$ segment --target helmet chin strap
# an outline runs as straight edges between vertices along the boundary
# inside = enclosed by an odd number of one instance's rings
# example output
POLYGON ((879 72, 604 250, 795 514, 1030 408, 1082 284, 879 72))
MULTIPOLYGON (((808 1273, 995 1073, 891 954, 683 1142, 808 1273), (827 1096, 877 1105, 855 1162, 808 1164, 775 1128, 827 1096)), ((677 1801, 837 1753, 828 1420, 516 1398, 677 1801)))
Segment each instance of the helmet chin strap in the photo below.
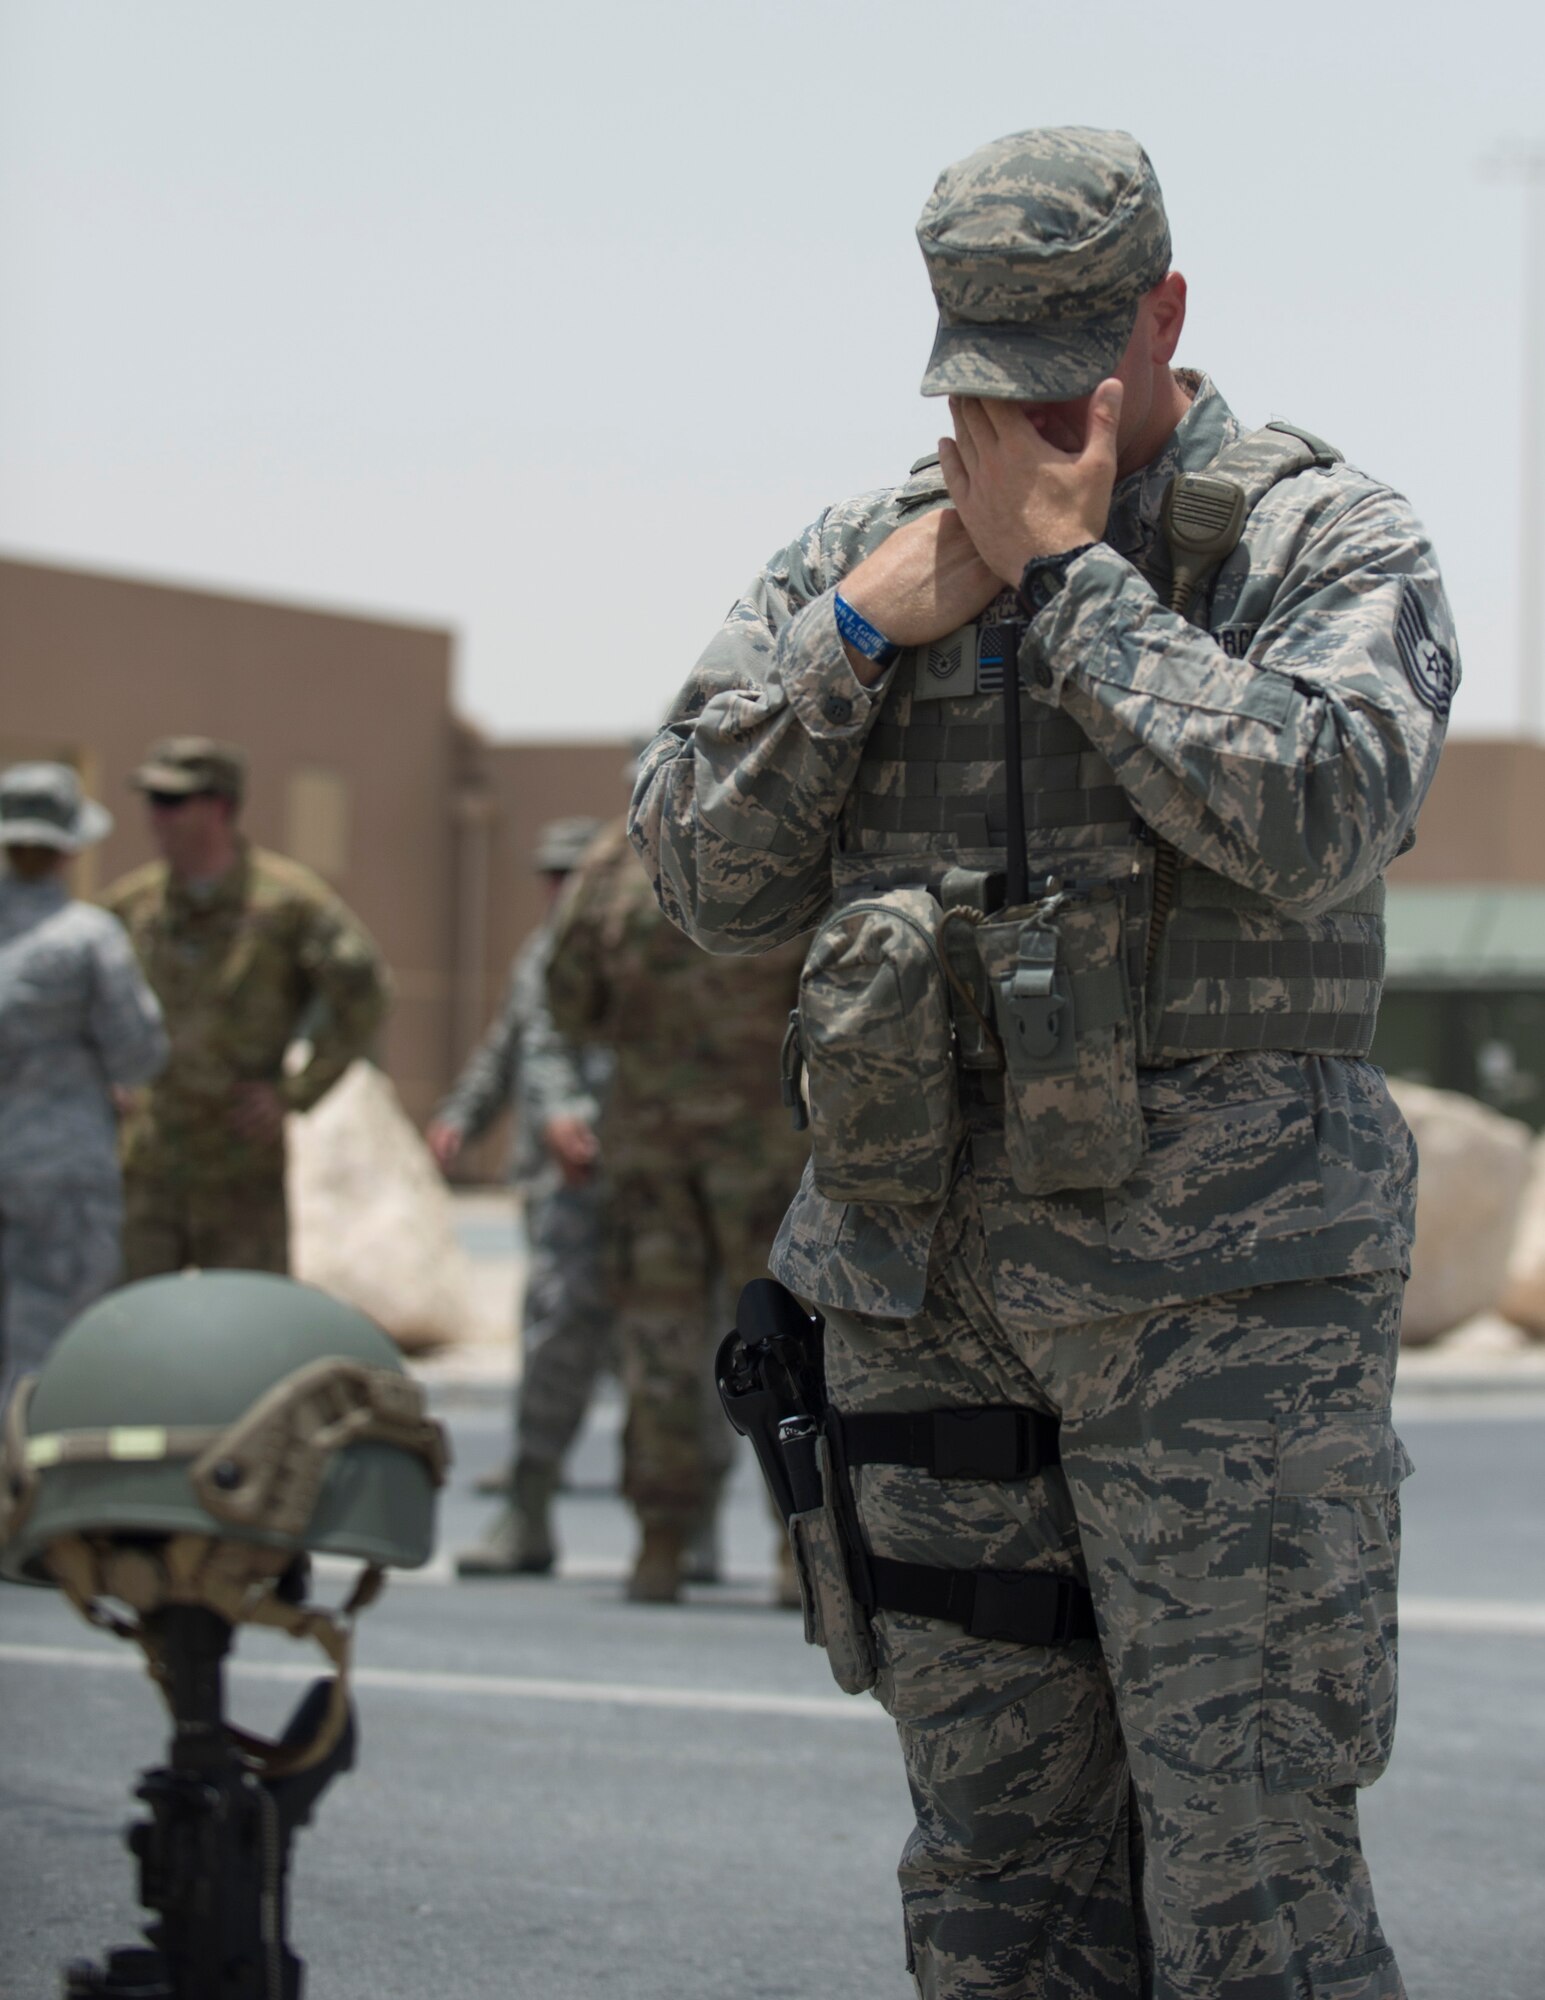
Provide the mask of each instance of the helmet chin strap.
POLYGON ((323 1606, 290 1602, 280 1589, 296 1558, 289 1551, 196 1534, 173 1535, 160 1542, 127 1545, 106 1536, 76 1534, 55 1538, 42 1552, 50 1573, 87 1622, 141 1647, 151 1679, 168 1699, 168 1667, 152 1616, 170 1606, 201 1606, 232 1625, 263 1625, 318 1644, 334 1668, 326 1707, 317 1730, 307 1742, 285 1747, 227 1724, 232 1746, 259 1776, 273 1779, 306 1770, 328 1755, 341 1735, 348 1717, 348 1683, 354 1620, 381 1592, 385 1575, 379 1564, 365 1564, 346 1603, 336 1612, 323 1606), (111 1607, 124 1604, 135 1616, 126 1619, 111 1607))

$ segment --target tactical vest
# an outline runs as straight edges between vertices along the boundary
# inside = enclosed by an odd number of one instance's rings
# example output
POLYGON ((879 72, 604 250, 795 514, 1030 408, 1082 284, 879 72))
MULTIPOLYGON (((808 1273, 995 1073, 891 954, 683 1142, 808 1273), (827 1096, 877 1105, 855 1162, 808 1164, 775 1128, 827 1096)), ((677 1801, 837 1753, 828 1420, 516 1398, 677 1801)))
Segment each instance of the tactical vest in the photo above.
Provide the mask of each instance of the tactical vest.
MULTIPOLYGON (((937 957, 952 1023, 952 1056, 992 1096, 994 1072, 1006 1072, 1011 1126, 1016 1072, 1028 1091, 1019 1120, 1038 1159, 1010 1160, 1026 1192, 1115 1184, 1133 1169, 1144 1145, 1135 1071, 1229 1050, 1361 1057, 1370 1047, 1384 963, 1382 881, 1319 916, 1298 917, 1180 855, 1140 820, 1109 764, 1068 714, 1040 703, 1021 703, 1021 768, 1031 901, 1014 930, 993 915, 1003 880, 1008 813, 1002 690, 1024 628, 994 621, 995 606, 979 622, 901 656, 889 701, 872 730, 840 824, 834 865, 835 913, 814 942, 802 994, 800 1029, 809 1070, 818 1184, 836 1199, 919 1200, 939 1192, 940 1181, 907 1169, 907 1114, 915 1110, 910 1148, 918 1163, 947 1143, 951 1103, 929 1064, 892 1060, 841 1100, 843 1051, 850 1042, 862 1073, 880 1009, 912 1017, 914 1044, 927 1011, 930 968, 907 944, 927 923, 916 906, 866 952, 860 927, 877 904, 894 919, 897 893, 927 891, 938 907, 937 957), (857 1150, 901 1160, 900 1174, 849 1172, 857 1150)), ((1237 541, 1249 512, 1277 481, 1340 456, 1313 436, 1275 425, 1240 438, 1202 473, 1177 480, 1164 509, 1171 569, 1169 601, 1205 629, 1195 587, 1237 541)), ((1241 709, 1280 715, 1281 681, 1261 669, 1241 709)))

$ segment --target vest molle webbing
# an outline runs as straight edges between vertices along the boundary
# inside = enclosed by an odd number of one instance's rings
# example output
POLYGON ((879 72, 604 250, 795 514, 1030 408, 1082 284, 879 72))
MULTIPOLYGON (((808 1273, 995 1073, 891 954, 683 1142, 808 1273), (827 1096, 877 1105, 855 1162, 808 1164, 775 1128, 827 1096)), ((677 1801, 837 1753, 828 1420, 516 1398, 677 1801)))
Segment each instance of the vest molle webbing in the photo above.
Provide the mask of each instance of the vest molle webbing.
MULTIPOLYGON (((1267 900, 1177 856, 1142 825, 1105 759, 1067 714, 1029 703, 1022 714, 1021 764, 1030 877, 1126 876, 1127 969, 1137 994, 1141 1060, 1151 1063, 1231 1050, 1362 1056, 1371 1045, 1384 964, 1383 883, 1314 918, 1290 918, 1267 900)), ((999 648, 982 640, 996 622, 991 610, 977 624, 903 656, 893 697, 871 733, 844 819, 840 879, 870 865, 892 881, 901 856, 918 857, 912 878, 934 888, 957 859, 982 867, 1003 854, 1007 819, 999 648)), ((1340 454, 1310 434, 1276 423, 1238 439, 1197 478, 1234 484, 1245 493, 1240 522, 1279 479, 1335 463, 1340 454)), ((1233 545, 1220 543, 1190 561, 1185 607, 1199 623, 1206 579, 1233 545)), ((1270 668, 1260 668, 1256 710, 1279 714, 1283 690, 1270 668)))

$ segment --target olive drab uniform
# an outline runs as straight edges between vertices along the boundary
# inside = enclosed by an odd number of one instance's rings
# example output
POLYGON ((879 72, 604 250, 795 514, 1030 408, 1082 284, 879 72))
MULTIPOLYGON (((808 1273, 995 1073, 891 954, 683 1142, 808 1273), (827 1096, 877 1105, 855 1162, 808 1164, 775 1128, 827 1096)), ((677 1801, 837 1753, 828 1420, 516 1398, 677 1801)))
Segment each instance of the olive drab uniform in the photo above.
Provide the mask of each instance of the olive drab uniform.
POLYGON ((753 952, 819 924, 800 999, 815 1153, 772 1258, 773 1273, 825 1313, 828 1396, 856 1444, 884 1413, 1014 1409, 1018 1430, 952 1450, 853 1449, 849 1474, 862 1544, 856 1643, 836 1664, 848 1687, 871 1685, 897 1723, 918 1818, 900 1865, 910 1965, 923 1995, 1113 2000, 1395 2000, 1402 1990, 1358 1848, 1355 1790, 1382 1771, 1393 1733, 1398 1486, 1409 1466, 1389 1413, 1414 1201, 1414 1149, 1367 1050, 1382 971, 1382 870, 1408 842, 1440 748, 1458 661, 1432 551, 1405 502, 1302 434, 1245 435, 1211 382, 1182 374, 1191 407, 1157 458, 1116 486, 1106 531, 1035 615, 1008 591, 970 628, 906 653, 872 689, 850 672, 834 622, 833 587, 899 524, 948 501, 932 459, 904 485, 833 507, 759 574, 708 649, 644 762, 632 830, 669 914, 711 948, 753 952), (1160 518, 1170 481, 1230 454, 1251 502, 1237 548, 1187 597, 1160 518), (1029 898, 1002 908, 1007 813, 1003 678, 1017 669, 1029 898))
POLYGON ((614 1073, 599 1129, 613 1291, 628 1410, 624 1443, 624 1491, 643 1521, 690 1529, 711 1502, 731 1438, 712 1397, 711 1353, 741 1284, 766 1272, 768 1253, 807 1153, 779 1100, 778 1061, 803 954, 796 944, 757 961, 712 956, 691 944, 662 916, 620 822, 600 837, 560 902, 548 978, 549 1005, 555 1030, 574 1041, 599 1042, 613 1051, 614 1073))
POLYGON ((385 977, 375 946, 338 897, 311 870, 243 842, 235 865, 216 883, 194 888, 172 879, 164 862, 151 864, 117 882, 102 899, 124 924, 166 1018, 172 1046, 168 1064, 125 1121, 125 1270, 130 1280, 191 1266, 288 1270, 284 1137, 266 1143, 238 1137, 229 1122, 234 1090, 245 1081, 272 1084, 292 1112, 311 1109, 357 1057, 367 1054, 386 1007, 385 977), (299 1070, 286 1074, 286 1054, 303 1042, 310 1050, 299 1070))

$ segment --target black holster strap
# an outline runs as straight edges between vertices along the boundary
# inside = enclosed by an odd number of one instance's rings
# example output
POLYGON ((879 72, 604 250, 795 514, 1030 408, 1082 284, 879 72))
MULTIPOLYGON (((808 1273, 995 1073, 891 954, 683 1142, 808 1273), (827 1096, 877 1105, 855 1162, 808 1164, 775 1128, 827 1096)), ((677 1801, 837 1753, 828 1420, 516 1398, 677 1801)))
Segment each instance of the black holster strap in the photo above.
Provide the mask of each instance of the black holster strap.
POLYGON ((1005 1480, 1026 1478, 1060 1461, 1057 1419, 1042 1412, 1010 1407, 926 1411, 842 1414, 840 1421, 848 1465, 890 1464, 921 1468, 938 1478, 1005 1480))
POLYGON ((871 1556, 869 1563, 874 1589, 874 1607, 960 1625, 969 1636, 1032 1646, 1055 1646, 1098 1636, 1089 1590, 1071 1579, 1037 1571, 951 1570, 871 1556))

